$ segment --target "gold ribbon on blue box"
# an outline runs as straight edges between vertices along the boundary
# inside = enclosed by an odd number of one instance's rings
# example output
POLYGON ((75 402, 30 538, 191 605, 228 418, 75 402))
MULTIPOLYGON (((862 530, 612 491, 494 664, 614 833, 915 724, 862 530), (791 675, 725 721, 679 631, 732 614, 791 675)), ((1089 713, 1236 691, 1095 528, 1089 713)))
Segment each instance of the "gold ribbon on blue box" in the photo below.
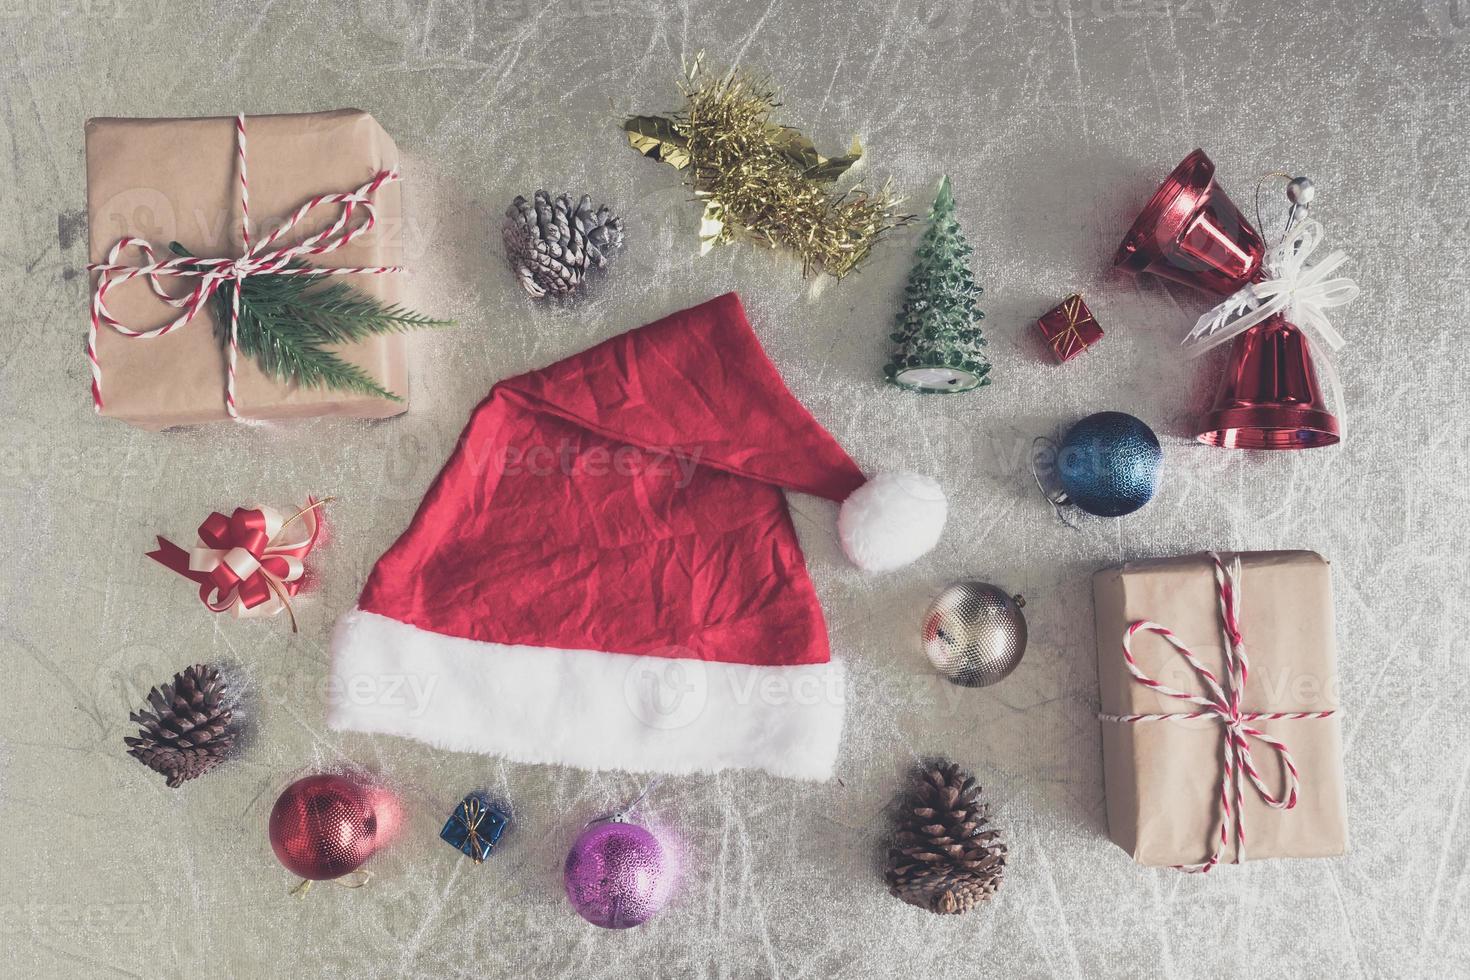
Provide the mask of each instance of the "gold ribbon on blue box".
POLYGON ((451 814, 440 834, 441 838, 474 860, 477 864, 483 862, 489 855, 509 824, 509 817, 491 803, 483 793, 471 793, 462 800, 451 814))

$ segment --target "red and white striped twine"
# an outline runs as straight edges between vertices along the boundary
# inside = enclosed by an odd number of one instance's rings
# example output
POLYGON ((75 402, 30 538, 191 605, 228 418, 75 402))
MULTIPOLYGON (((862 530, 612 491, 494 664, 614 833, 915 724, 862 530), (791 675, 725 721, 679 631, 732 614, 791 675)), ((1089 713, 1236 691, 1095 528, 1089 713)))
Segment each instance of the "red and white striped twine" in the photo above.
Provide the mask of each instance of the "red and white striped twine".
POLYGON ((240 418, 235 394, 241 288, 247 277, 261 275, 326 276, 349 275, 379 275, 403 272, 403 267, 286 267, 295 259, 329 253, 341 248, 373 229, 377 219, 373 196, 381 186, 401 180, 397 170, 383 170, 353 192, 317 195, 303 204, 269 235, 253 246, 250 231, 246 145, 245 115, 235 116, 236 155, 239 180, 244 254, 237 259, 180 257, 158 262, 150 245, 139 237, 125 236, 112 246, 105 262, 89 264, 88 269, 100 275, 93 295, 87 348, 95 410, 103 410, 102 375, 97 353, 97 337, 102 324, 127 337, 145 340, 163 336, 191 322, 224 283, 233 281, 227 364, 226 405, 230 418, 240 418), (170 322, 150 329, 134 329, 113 318, 105 303, 107 293, 113 286, 139 278, 145 279, 158 299, 182 312, 170 322), (327 229, 295 245, 271 248, 318 206, 336 204, 343 209, 335 222, 327 229), (187 294, 175 298, 163 289, 159 276, 191 278, 199 280, 187 294), (121 251, 133 245, 147 258, 145 264, 133 265, 118 262, 121 251), (360 224, 350 225, 359 209, 363 216, 360 224))
POLYGON ((1160 694, 1204 708, 1195 712, 1115 715, 1099 714, 1103 721, 1133 724, 1214 718, 1224 725, 1222 778, 1219 789, 1220 824, 1217 843, 1208 858, 1200 864, 1175 866, 1183 871, 1206 873, 1218 864, 1233 832, 1236 843, 1235 864, 1245 860, 1246 840, 1243 811, 1244 791, 1240 776, 1243 772, 1264 802, 1276 810, 1291 810, 1299 800, 1300 775, 1286 744, 1247 723, 1261 721, 1326 719, 1336 714, 1333 710, 1310 712, 1242 712, 1241 701, 1249 670, 1243 638, 1239 628, 1239 598, 1240 564, 1238 556, 1228 569, 1216 553, 1210 552, 1216 578, 1225 644, 1225 681, 1224 685, 1169 628, 1144 619, 1131 624, 1125 632, 1122 644, 1125 664, 1135 680, 1160 694), (1159 634, 1178 652, 1201 679, 1207 695, 1201 696, 1170 688, 1141 671, 1131 649, 1133 637, 1141 631, 1159 634), (1280 794, 1272 794, 1255 766, 1251 743, 1253 738, 1276 752, 1282 761, 1284 787, 1280 794))

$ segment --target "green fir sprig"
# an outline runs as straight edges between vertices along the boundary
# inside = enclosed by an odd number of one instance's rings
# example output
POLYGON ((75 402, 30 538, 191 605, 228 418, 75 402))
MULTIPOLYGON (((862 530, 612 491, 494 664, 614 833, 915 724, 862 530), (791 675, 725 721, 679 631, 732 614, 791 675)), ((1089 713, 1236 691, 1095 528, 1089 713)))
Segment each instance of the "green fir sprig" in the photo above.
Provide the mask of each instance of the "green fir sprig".
MULTIPOLYGON (((294 382, 302 386, 354 391, 395 401, 403 401, 360 368, 342 358, 328 347, 361 341, 370 337, 416 329, 452 325, 453 321, 433 318, 378 299, 357 290, 341 278, 291 275, 256 275, 245 278, 240 300, 238 343, 241 352, 256 361, 263 371, 281 383, 294 382)), ((227 344, 235 282, 224 282, 213 296, 215 332, 221 344, 227 344)), ((178 256, 192 255, 176 241, 169 246, 178 256)), ((308 265, 296 259, 288 268, 304 268, 308 265)))

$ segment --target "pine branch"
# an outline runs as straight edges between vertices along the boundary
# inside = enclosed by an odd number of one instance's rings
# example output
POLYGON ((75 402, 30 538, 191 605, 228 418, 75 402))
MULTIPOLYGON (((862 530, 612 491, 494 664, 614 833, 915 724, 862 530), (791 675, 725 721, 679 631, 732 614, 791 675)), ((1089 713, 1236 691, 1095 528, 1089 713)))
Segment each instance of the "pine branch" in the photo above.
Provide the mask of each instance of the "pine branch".
MULTIPOLYGON (((355 391, 396 401, 402 398, 386 389, 366 372, 327 348, 332 345, 358 342, 372 336, 422 328, 451 325, 452 321, 435 319, 377 299, 340 280, 323 282, 319 277, 285 275, 249 276, 241 293, 238 342, 241 351, 279 382, 294 382, 303 386, 355 391)), ((236 282, 225 282, 214 295, 215 331, 222 345, 227 341, 236 282)), ((180 256, 191 254, 176 242, 169 247, 180 256)), ((297 260, 289 267, 304 268, 308 265, 297 260)))
POLYGON ((342 281, 330 283, 308 294, 310 302, 294 304, 291 309, 302 324, 313 329, 324 342, 341 343, 355 341, 376 333, 393 333, 428 327, 448 326, 451 321, 437 319, 408 310, 398 305, 387 305, 376 298, 360 292, 342 281))
MULTIPOLYGON (((281 382, 294 381, 304 387, 319 387, 355 391, 400 402, 402 398, 385 388, 359 367, 342 359, 334 352, 324 349, 309 331, 292 329, 294 321, 263 314, 250 297, 249 287, 242 293, 238 335, 240 350, 256 361, 264 372, 281 382)), ((216 295, 217 333, 228 333, 233 284, 227 282, 216 295)))

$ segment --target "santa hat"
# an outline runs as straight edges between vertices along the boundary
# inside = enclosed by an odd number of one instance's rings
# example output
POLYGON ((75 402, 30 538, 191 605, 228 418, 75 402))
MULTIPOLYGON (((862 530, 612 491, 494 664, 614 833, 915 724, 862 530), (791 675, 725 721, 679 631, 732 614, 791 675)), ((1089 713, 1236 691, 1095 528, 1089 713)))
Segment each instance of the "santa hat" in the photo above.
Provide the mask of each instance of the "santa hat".
POLYGON ((521 762, 674 774, 749 767, 788 777, 823 779, 831 775, 843 724, 842 664, 830 657, 825 622, 781 491, 794 490, 841 502, 839 537, 854 564, 871 571, 900 567, 933 548, 943 527, 946 503, 933 479, 885 474, 870 480, 787 389, 749 326, 737 296, 728 294, 616 337, 542 370, 500 382, 476 409, 453 455, 429 491, 410 526, 374 567, 356 608, 340 619, 333 637, 332 727, 413 737, 447 749, 491 753, 521 762))

